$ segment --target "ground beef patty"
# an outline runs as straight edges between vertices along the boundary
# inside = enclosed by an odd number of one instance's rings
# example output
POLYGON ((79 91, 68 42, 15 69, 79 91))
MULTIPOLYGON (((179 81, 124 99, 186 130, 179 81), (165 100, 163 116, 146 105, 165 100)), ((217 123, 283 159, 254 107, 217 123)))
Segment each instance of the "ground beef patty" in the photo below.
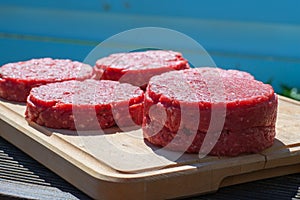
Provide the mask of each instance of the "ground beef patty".
POLYGON ((214 131, 221 133, 217 143, 210 152, 210 155, 217 155, 234 156, 243 153, 256 153, 272 145, 275 137, 275 126, 277 111, 277 97, 272 87, 268 85, 256 80, 248 73, 235 70, 223 70, 215 68, 199 68, 180 71, 169 72, 151 78, 145 93, 145 102, 143 128, 144 136, 150 143, 161 146, 166 146, 170 149, 194 153, 198 153, 208 130, 214 130, 214 124, 223 119, 224 123, 221 127, 222 128, 214 131), (223 108, 224 114, 221 119, 212 117, 212 111, 221 113, 223 108))
POLYGON ((58 82, 69 80, 76 80, 74 79, 82 80, 87 78, 91 78, 92 74, 92 67, 88 65, 79 62, 73 61, 66 59, 60 59, 43 58, 39 59, 31 59, 33 60, 11 63, 4 65, 0 68, 0 97, 9 100, 22 102, 26 102, 26 99, 30 92, 31 88, 41 85, 49 83, 58 82))
POLYGON ((172 51, 156 50, 151 50, 142 52, 121 53, 111 54, 110 56, 99 59, 96 63, 94 70, 97 79, 110 80, 125 82, 138 86, 145 89, 147 84, 149 80, 152 76, 161 74, 168 71, 175 70, 180 70, 189 68, 188 60, 184 59, 181 53, 172 51))
POLYGON ((92 129, 98 129, 100 124, 101 129, 108 128, 117 125, 121 127, 125 127, 142 124, 144 92, 138 87, 125 83, 122 84, 116 81, 102 80, 103 81, 89 79, 84 81, 80 81, 74 80, 56 83, 52 83, 33 88, 28 96, 25 116, 28 121, 32 121, 43 126, 54 128, 85 130, 92 129))

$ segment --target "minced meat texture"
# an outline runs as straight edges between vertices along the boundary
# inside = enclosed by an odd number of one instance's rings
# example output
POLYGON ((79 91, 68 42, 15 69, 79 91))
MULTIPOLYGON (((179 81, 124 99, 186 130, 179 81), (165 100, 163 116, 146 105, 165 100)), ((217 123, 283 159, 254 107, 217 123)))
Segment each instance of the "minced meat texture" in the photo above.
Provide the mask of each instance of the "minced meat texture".
POLYGON ((83 80, 92 77, 93 70, 91 66, 79 62, 66 59, 39 58, 26 61, 11 63, 3 65, 0 69, 0 97, 9 100, 15 101, 26 102, 26 99, 30 92, 31 88, 41 85, 49 83, 65 81, 70 80, 83 80))
MULTIPOLYGON (((150 135, 155 135, 155 133, 151 133, 151 124, 157 124, 165 131, 155 130, 158 132, 155 138, 165 138, 168 132, 175 133, 179 130, 183 130, 196 131, 206 133, 208 129, 214 126, 214 120, 222 120, 220 119, 213 119, 212 112, 224 112, 224 122, 223 131, 228 131, 234 133, 241 133, 245 130, 255 130, 258 126, 260 131, 267 127, 275 127, 277 112, 277 97, 272 87, 254 79, 254 77, 247 73, 234 70, 225 70, 214 68, 197 68, 178 71, 169 72, 158 76, 152 77, 147 87, 145 95, 144 124, 143 125, 144 133, 150 142, 155 140, 150 135), (163 137, 158 136, 163 133, 163 137)), ((165 141, 161 141, 161 145, 165 146, 165 141)), ((203 141, 196 141, 200 145, 203 141)), ((156 139, 155 144, 159 144, 156 139)), ((274 130, 272 128, 267 130, 274 130)), ((268 133, 274 135, 275 133, 268 133)))
POLYGON ((31 91, 27 101, 26 116, 27 119, 41 125, 53 128, 76 129, 84 130, 102 128, 108 128, 116 125, 126 127, 126 126, 141 125, 142 121, 144 92, 139 88, 126 83, 122 84, 114 81, 100 81, 89 79, 91 80, 79 81, 74 80, 57 83, 53 83, 33 88, 31 91))
POLYGON ((175 70, 180 70, 189 68, 188 61, 183 57, 181 53, 172 51, 156 50, 148 50, 150 51, 111 54, 107 57, 102 58, 97 61, 93 71, 98 79, 111 80, 130 83, 145 89, 146 86, 149 80, 152 76, 158 75, 168 71, 175 70))
POLYGON ((167 114, 167 120, 161 118, 161 113, 156 114, 154 113, 149 117, 153 120, 161 121, 164 120, 164 125, 173 131, 179 128, 180 123, 189 129, 205 131, 208 129, 210 122, 212 105, 215 107, 221 107, 226 105, 226 113, 225 128, 232 130, 256 126, 267 126, 274 125, 274 119, 276 115, 277 107, 277 99, 271 86, 253 79, 249 75, 244 78, 234 76, 229 78, 230 73, 236 74, 238 72, 231 70, 225 76, 226 70, 223 75, 211 76, 205 76, 200 69, 193 69, 175 72, 171 72, 154 77, 150 81, 145 98, 145 113, 148 117, 148 111, 151 106, 155 105, 159 109, 163 109, 167 114), (200 114, 201 120, 197 122, 198 118, 192 116, 200 114), (214 82, 218 82, 219 88, 215 88, 214 82), (212 93, 216 93, 217 97, 214 97, 212 93), (212 84, 208 85, 209 81, 212 84))
MULTIPOLYGON (((221 132, 217 142, 209 153, 209 155, 218 156, 235 156, 246 153, 258 153, 265 149, 269 147, 273 144, 275 136, 275 126, 263 126, 261 127, 253 127, 245 129, 237 130, 232 131, 223 129, 221 132)), ((152 122, 149 126, 145 126, 143 131, 146 139, 151 143, 158 146, 164 147, 167 149, 183 152, 192 153, 199 153, 201 147, 207 132, 199 131, 200 130, 193 131, 186 129, 181 129, 174 132, 165 127, 161 128, 161 126, 152 122)))

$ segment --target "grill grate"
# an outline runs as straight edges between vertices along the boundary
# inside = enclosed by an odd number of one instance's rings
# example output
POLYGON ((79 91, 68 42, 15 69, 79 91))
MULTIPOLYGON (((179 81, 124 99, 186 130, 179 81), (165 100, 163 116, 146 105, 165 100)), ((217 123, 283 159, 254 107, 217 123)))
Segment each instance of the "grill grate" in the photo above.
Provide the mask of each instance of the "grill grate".
POLYGON ((265 200, 276 199, 280 200, 291 199, 295 200, 300 199, 300 173, 298 174, 293 174, 280 177, 266 179, 237 185, 226 187, 219 189, 217 193, 209 194, 189 199, 190 200, 217 200, 232 199, 253 200, 251 199, 260 200, 265 200), (296 193, 298 189, 298 195, 296 193))
POLYGON ((294 198, 291 199, 293 200, 299 200, 300 198, 300 187, 298 187, 298 189, 297 193, 294 198))
MULTIPOLYGON (((76 200, 81 199, 85 200, 90 198, 49 170, 0 137, 0 194, 1 192, 0 199, 18 199, 17 197, 22 197, 22 199, 61 199, 76 200)), ((213 200, 236 199, 248 200, 257 199, 265 200, 274 199, 285 199, 300 200, 300 173, 263 180, 221 188, 217 193, 209 194, 196 197, 186 198, 190 200, 213 200)))
MULTIPOLYGON (((66 199, 70 200, 87 199, 91 199, 79 191, 74 187, 27 155, 0 137, 0 192, 6 196, 15 196, 21 197, 24 199, 66 199)), ((2 195, 0 199, 4 199, 6 198, 2 195)))

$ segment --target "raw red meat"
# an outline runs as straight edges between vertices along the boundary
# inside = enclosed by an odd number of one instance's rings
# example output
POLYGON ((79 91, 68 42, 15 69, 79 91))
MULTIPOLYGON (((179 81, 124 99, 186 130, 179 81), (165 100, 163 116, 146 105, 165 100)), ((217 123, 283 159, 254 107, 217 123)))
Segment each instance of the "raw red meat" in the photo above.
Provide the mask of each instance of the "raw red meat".
POLYGON ((222 132, 218 142, 210 154, 213 155, 225 155, 230 156, 242 153, 257 152, 271 145, 275 136, 275 127, 277 112, 277 97, 272 87, 268 85, 256 80, 248 73, 235 70, 223 70, 215 68, 198 68, 179 71, 168 72, 158 76, 152 77, 146 90, 145 97, 144 120, 143 127, 145 138, 154 144, 164 146, 170 142, 173 143, 167 146, 172 149, 190 152, 198 152, 202 144, 204 137, 208 130, 216 124, 216 120, 220 121, 224 120, 224 124, 221 129, 216 131, 222 132), (187 148, 184 144, 192 131, 196 139, 190 141, 191 146, 187 148), (215 119, 212 116, 212 111, 217 112, 224 112, 224 117, 215 119), (180 141, 171 141, 174 136, 178 132, 187 134, 180 137, 180 141), (262 142, 251 142, 259 139, 262 142), (234 138, 240 138, 237 140, 231 140, 234 138), (234 145, 225 148, 229 144, 234 145))
POLYGON ((125 82, 138 86, 144 89, 152 76, 161 74, 168 71, 175 70, 180 70, 190 68, 187 60, 183 58, 181 53, 172 51, 154 50, 150 50, 142 52, 120 53, 112 54, 110 56, 99 59, 96 63, 94 70, 97 79, 110 80, 125 82))
POLYGON ((9 100, 22 102, 26 102, 26 99, 30 92, 31 88, 41 85, 49 83, 58 82, 69 80, 81 80, 91 78, 92 74, 92 67, 86 64, 66 59, 60 59, 43 58, 39 59, 34 59, 26 61, 11 63, 4 65, 0 68, 0 97, 9 100))
MULTIPOLYGON (((234 130, 234 131, 223 129, 217 142, 213 148, 208 155, 223 156, 235 156, 239 155, 243 153, 258 153, 263 150, 269 147, 273 144, 275 135, 275 126, 263 126, 261 127, 253 127, 245 129, 239 130, 234 130)), ((198 153, 205 137, 207 132, 199 131, 191 131, 187 129, 181 129, 174 132, 170 131, 168 128, 164 127, 160 129, 162 125, 156 124, 156 128, 152 121, 151 126, 146 126, 144 129, 144 134, 146 135, 146 139, 151 143, 155 145, 163 147, 168 145, 168 148, 177 151, 184 151, 188 153, 198 153), (153 133, 157 133, 153 135, 153 133)))
POLYGON ((47 127, 56 128, 84 130, 97 129, 100 127, 104 129, 117 125, 122 128, 142 124, 144 92, 138 87, 125 83, 122 84, 116 81, 102 80, 103 81, 89 79, 84 81, 78 81, 74 80, 48 84, 33 88, 30 93, 27 100, 27 105, 25 114, 28 121, 32 121, 47 127))

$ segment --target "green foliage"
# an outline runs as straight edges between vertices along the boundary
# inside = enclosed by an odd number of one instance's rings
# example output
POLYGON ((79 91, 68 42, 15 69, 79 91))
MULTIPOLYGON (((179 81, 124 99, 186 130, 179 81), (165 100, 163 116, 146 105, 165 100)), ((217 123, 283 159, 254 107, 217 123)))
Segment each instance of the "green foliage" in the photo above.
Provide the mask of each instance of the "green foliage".
POLYGON ((298 88, 290 87, 285 85, 281 85, 282 90, 282 94, 281 95, 294 99, 300 101, 300 90, 298 88))

